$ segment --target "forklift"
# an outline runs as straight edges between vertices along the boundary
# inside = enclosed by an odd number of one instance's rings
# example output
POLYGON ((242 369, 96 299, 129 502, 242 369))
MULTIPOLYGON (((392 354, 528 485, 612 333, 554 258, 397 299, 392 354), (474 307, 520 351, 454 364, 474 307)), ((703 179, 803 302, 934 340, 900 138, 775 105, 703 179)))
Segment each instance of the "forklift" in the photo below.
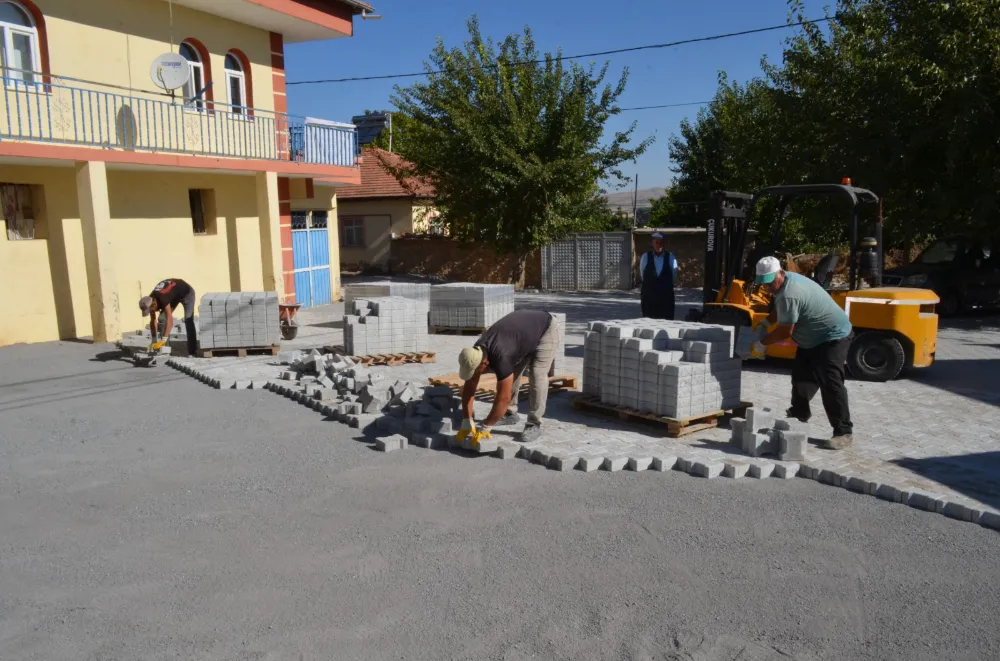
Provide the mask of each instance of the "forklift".
MULTIPOLYGON (((755 285, 753 275, 756 262, 766 255, 777 256, 777 248, 781 245, 782 227, 793 200, 811 197, 838 197, 849 202, 851 218, 847 287, 834 289, 832 282, 840 256, 830 252, 819 261, 812 274, 805 274, 822 286, 848 315, 856 333, 847 357, 847 368, 854 378, 869 381, 887 381, 897 378, 904 369, 929 367, 935 360, 938 317, 934 309, 940 298, 931 290, 882 286, 883 258, 882 232, 883 228, 882 206, 878 196, 868 190, 854 187, 848 178, 840 184, 786 185, 765 188, 754 195, 723 191, 713 192, 706 227, 704 305, 699 319, 704 322, 734 326, 736 330, 748 326, 755 330, 767 320, 772 311, 770 296, 764 289, 755 285), (770 243, 756 248, 749 255, 745 255, 748 236, 761 199, 777 196, 779 214, 770 243), (859 216, 862 205, 876 205, 877 215, 870 236, 859 238, 859 216)), ((797 345, 789 339, 768 347, 767 357, 794 359, 797 345)), ((795 264, 785 264, 785 270, 796 272, 795 264)))

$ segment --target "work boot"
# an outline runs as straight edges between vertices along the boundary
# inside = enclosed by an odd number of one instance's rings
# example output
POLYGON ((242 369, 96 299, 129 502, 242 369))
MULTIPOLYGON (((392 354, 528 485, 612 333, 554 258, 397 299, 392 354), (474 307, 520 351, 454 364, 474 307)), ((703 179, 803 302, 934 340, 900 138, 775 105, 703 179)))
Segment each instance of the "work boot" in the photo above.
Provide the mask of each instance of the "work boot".
POLYGON ((530 443, 539 439, 541 435, 541 430, 540 425, 532 424, 527 424, 522 432, 514 437, 516 441, 522 443, 530 443))
POLYGON ((853 443, 853 434, 839 434, 841 435, 836 435, 822 444, 824 448, 832 450, 839 450, 849 448, 853 443))
POLYGON ((791 407, 786 410, 786 418, 790 418, 795 419, 802 423, 807 423, 811 415, 807 414, 803 416, 796 412, 794 408, 791 407))
POLYGON ((498 427, 507 426, 512 426, 518 424, 520 421, 520 417, 517 412, 507 411, 504 415, 494 426, 498 427))

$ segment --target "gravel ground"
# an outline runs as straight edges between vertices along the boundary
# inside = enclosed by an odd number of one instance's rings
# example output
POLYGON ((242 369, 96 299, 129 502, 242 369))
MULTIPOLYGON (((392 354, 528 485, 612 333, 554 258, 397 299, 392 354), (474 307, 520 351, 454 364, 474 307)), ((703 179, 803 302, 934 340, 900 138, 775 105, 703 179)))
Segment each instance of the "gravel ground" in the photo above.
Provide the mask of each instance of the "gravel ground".
POLYGON ((698 659, 979 659, 1000 657, 1000 535, 993 531, 804 480, 702 480, 682 474, 558 474, 527 463, 415 450, 384 455, 350 437, 347 430, 267 392, 213 391, 166 366, 139 370, 119 361, 90 362, 98 348, 75 342, 0 349, 0 660, 259 659, 698 659))

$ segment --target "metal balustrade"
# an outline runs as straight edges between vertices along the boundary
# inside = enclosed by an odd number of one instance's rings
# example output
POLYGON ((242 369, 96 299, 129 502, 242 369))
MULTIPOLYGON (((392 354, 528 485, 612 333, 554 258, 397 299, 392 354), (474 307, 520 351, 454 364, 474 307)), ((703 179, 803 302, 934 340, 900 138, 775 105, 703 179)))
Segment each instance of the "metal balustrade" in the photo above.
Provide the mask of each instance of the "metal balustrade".
POLYGON ((231 158, 302 162, 310 164, 355 167, 358 150, 357 132, 352 124, 330 122, 200 99, 186 101, 164 93, 146 92, 34 72, 30 77, 9 69, 5 72, 0 100, 0 140, 91 146, 128 151, 161 152, 231 158))

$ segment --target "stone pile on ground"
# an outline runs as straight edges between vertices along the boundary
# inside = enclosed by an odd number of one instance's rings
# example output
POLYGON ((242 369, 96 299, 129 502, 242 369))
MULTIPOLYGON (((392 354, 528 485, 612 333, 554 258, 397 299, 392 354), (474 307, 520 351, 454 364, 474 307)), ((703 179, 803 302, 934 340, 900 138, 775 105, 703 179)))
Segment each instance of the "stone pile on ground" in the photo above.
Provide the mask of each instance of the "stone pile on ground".
POLYGON ((232 293, 208 293, 202 296, 198 309, 199 324, 198 339, 202 349, 246 348, 276 346, 281 341, 279 317, 278 298, 276 292, 236 292, 232 293))
POLYGON ((430 293, 430 325, 441 328, 460 329, 485 329, 514 310, 514 286, 503 284, 449 283, 432 287, 430 293))
POLYGON ((385 281, 380 281, 361 284, 352 284, 344 286, 344 299, 345 309, 349 309, 352 302, 358 299, 368 299, 388 297, 402 297, 413 301, 426 313, 430 308, 431 285, 424 283, 412 283, 385 281))
POLYGON ((429 339, 426 312, 420 306, 419 301, 393 296, 368 299, 356 299, 351 302, 344 317, 344 347, 347 354, 358 356, 418 352, 428 351, 429 339))
POLYGON ((733 357, 734 329, 728 326, 664 320, 638 319, 591 322, 584 336, 583 391, 598 398, 603 403, 672 418, 693 417, 739 406, 741 399, 741 359, 733 357))
POLYGON ((732 418, 730 422, 732 432, 730 444, 753 457, 759 457, 767 455, 777 455, 781 461, 804 461, 807 444, 807 433, 798 421, 784 418, 776 418, 769 408, 748 408, 745 418, 732 418))

